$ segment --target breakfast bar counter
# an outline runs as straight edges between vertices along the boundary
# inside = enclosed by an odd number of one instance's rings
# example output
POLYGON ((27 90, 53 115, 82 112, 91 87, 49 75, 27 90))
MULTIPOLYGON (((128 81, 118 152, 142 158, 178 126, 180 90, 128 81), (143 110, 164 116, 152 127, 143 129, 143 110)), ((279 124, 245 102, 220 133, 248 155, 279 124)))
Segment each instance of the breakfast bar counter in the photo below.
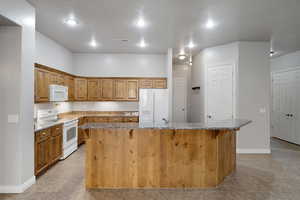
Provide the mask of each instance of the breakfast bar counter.
POLYGON ((111 188, 109 189, 134 188, 206 188, 215 187, 223 181, 225 177, 235 171, 236 163, 236 131, 252 121, 246 120, 231 120, 229 121, 224 121, 205 123, 167 123, 162 124, 148 123, 88 123, 80 127, 86 131, 86 188, 92 189, 111 188))

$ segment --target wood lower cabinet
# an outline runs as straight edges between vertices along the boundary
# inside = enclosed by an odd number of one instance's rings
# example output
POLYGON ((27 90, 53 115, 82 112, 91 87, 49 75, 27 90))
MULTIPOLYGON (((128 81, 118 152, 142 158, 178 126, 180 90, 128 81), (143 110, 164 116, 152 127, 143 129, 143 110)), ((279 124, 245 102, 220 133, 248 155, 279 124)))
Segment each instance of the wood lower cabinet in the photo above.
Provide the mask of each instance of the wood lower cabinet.
MULTIPOLYGON (((84 131, 86 131, 80 128, 78 128, 78 138, 77 142, 79 146, 80 145, 84 143, 85 141, 85 136, 84 131)), ((86 119, 87 118, 84 117, 80 118, 78 122, 78 126, 84 125, 86 123, 86 119)))
POLYGON ((49 101, 49 90, 50 78, 50 74, 48 71, 41 69, 36 68, 35 71, 35 101, 38 102, 45 102, 49 101))
POLYGON ((39 174, 41 172, 48 167, 50 160, 50 129, 45 129, 47 130, 40 131, 36 133, 35 134, 35 175, 39 174))
POLYGON ((78 101, 83 101, 87 100, 87 79, 81 78, 75 78, 75 100, 78 101))
POLYGON ((59 160, 62 154, 62 138, 63 130, 62 125, 58 125, 44 130, 39 131, 35 133, 35 175, 39 175, 40 173, 59 160))

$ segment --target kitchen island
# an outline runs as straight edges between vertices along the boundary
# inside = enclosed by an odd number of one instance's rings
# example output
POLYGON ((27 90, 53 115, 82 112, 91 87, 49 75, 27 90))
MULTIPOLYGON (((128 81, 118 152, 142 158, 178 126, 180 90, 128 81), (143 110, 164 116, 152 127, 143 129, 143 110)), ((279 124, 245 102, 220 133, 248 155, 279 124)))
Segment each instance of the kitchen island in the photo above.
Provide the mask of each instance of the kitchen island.
POLYGON ((150 188, 204 188, 215 187, 223 181, 225 177, 235 171, 236 165, 236 131, 251 122, 248 120, 232 120, 207 123, 171 123, 165 124, 143 123, 89 123, 80 127, 86 130, 86 188, 150 188))

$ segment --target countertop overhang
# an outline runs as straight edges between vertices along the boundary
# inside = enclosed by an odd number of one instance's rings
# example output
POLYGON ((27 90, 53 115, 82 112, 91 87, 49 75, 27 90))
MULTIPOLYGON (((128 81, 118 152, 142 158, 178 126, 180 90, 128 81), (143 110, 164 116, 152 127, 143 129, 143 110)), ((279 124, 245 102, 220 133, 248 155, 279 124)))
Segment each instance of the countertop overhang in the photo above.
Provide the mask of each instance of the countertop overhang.
POLYGON ((146 123, 94 123, 88 123, 79 127, 82 129, 161 129, 182 130, 237 130, 246 125, 252 122, 251 120, 239 119, 234 119, 232 120, 228 120, 211 122, 201 123, 178 123, 174 122, 166 123, 154 123, 150 122, 146 123))

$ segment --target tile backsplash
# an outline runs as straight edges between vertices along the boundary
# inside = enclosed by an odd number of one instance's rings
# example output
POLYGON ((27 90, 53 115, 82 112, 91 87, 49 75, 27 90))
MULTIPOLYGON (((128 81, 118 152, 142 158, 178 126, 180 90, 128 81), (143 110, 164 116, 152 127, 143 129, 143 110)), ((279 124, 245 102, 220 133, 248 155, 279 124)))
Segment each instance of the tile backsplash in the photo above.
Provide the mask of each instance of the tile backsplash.
POLYGON ((74 102, 72 103, 73 109, 72 107, 73 111, 138 111, 138 102, 74 102))
POLYGON ((41 103, 35 104, 34 109, 34 118, 36 118, 37 114, 37 110, 44 109, 55 109, 59 112, 57 113, 62 113, 74 111, 138 111, 138 107, 139 103, 137 102, 59 102, 55 103, 41 103))

